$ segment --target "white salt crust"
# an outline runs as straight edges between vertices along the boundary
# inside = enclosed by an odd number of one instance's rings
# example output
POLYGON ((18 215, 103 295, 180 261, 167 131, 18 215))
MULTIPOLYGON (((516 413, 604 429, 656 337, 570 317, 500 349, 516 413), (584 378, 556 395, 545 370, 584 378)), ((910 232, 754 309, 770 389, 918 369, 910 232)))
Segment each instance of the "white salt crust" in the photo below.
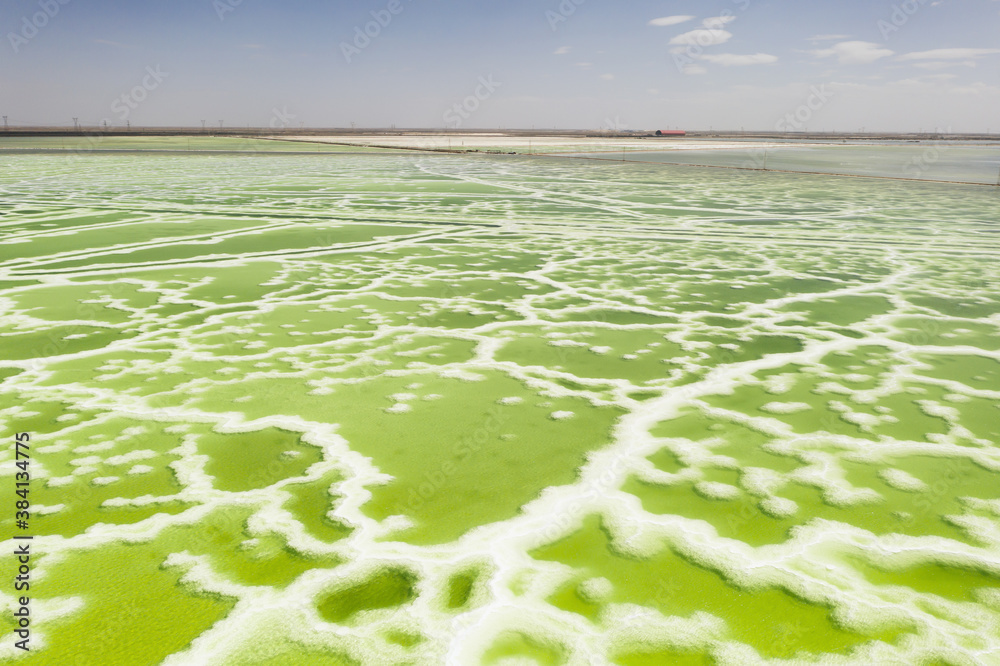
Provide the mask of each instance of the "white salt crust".
MULTIPOLYGON (((911 663, 938 658, 956 663, 987 663, 999 648, 996 594, 977 590, 977 603, 932 600, 903 588, 890 600, 837 556, 842 552, 897 569, 937 561, 998 572, 996 520, 969 516, 958 523, 983 538, 984 547, 931 536, 876 535, 843 522, 804 519, 784 543, 755 548, 716 536, 703 521, 646 513, 636 499, 618 490, 645 458, 663 447, 649 432, 687 408, 701 409, 711 419, 730 419, 768 437, 770 451, 801 454, 801 471, 769 474, 743 466, 736 452, 715 453, 719 441, 671 439, 692 465, 726 464, 740 469, 740 485, 757 499, 762 511, 781 518, 808 512, 779 496, 783 485, 807 482, 837 507, 878 507, 881 495, 847 485, 840 461, 851 453, 870 453, 874 465, 903 454, 965 457, 988 469, 1000 468, 994 449, 958 443, 958 429, 913 441, 798 432, 781 420, 783 406, 769 415, 708 412, 702 399, 753 384, 780 396, 795 389, 788 372, 757 383, 756 371, 779 371, 790 362, 817 370, 826 354, 883 346, 894 358, 875 389, 859 390, 880 367, 866 360, 847 376, 834 373, 814 389, 841 397, 842 419, 873 430, 891 422, 876 400, 903 392, 928 396, 923 414, 951 422, 959 418, 949 405, 935 403, 942 389, 969 400, 1000 400, 1000 393, 921 376, 917 355, 953 352, 894 339, 894 315, 880 315, 855 327, 863 339, 776 326, 784 308, 839 296, 884 295, 896 298, 918 278, 921 266, 909 250, 851 248, 887 260, 893 271, 871 283, 835 283, 827 294, 796 294, 743 306, 739 314, 745 329, 799 336, 803 351, 711 366, 697 381, 675 389, 668 378, 641 386, 655 395, 644 402, 625 399, 638 386, 622 379, 600 381, 543 368, 535 373, 533 390, 551 399, 573 394, 556 380, 572 380, 627 412, 616 424, 608 447, 590 454, 575 482, 546 490, 512 519, 480 527, 454 543, 425 547, 384 539, 411 520, 401 515, 378 522, 361 511, 371 488, 391 480, 335 433, 337 426, 284 415, 248 416, 253 400, 237 403, 220 415, 193 407, 151 408, 141 393, 114 392, 101 385, 33 386, 56 362, 88 359, 100 350, 15 364, 27 372, 1 388, 41 397, 52 393, 115 415, 167 426, 167 434, 184 435, 196 421, 233 433, 279 426, 300 433, 323 453, 323 460, 294 481, 317 480, 335 472, 341 476, 332 515, 355 529, 336 545, 317 541, 283 507, 285 478, 260 491, 226 493, 215 490, 195 441, 178 442, 173 470, 183 488, 177 497, 196 506, 178 515, 160 514, 134 525, 99 525, 71 539, 38 537, 39 551, 59 557, 121 541, 145 542, 174 525, 194 525, 222 507, 253 507, 252 529, 257 536, 280 535, 299 554, 340 554, 348 562, 341 568, 310 570, 286 589, 240 586, 227 581, 202 557, 175 552, 164 565, 182 570, 185 587, 236 597, 237 608, 166 664, 229 663, 257 638, 266 647, 278 636, 313 646, 335 644, 363 663, 477 663, 495 636, 516 629, 567 649, 569 664, 609 663, 616 652, 646 648, 709 650, 722 665, 764 663, 755 650, 728 640, 724 619, 701 613, 672 618, 642 605, 608 603, 596 624, 553 608, 545 599, 554 586, 578 573, 538 564, 526 552, 576 530, 584 516, 600 512, 618 550, 642 557, 671 546, 746 589, 777 585, 830 610, 847 628, 873 626, 888 616, 917 628, 897 644, 868 643, 849 656, 825 656, 825 663, 911 663), (377 611, 353 628, 322 623, 312 603, 321 592, 366 579, 379 567, 408 566, 419 575, 417 599, 401 610, 377 611), (450 575, 460 570, 471 556, 496 566, 477 587, 478 602, 462 613, 443 613, 437 604, 450 575), (402 626, 427 637, 420 652, 408 653, 382 639, 382 631, 402 626), (513 594, 510 585, 524 577, 525 594, 513 594)), ((572 246, 577 257, 612 253, 631 233, 625 225, 611 233, 574 227, 571 235, 552 225, 518 217, 509 223, 520 233, 556 235, 558 249, 534 270, 518 271, 516 278, 561 295, 632 313, 657 314, 655 300, 641 294, 647 277, 619 289, 647 299, 638 305, 608 305, 617 294, 597 280, 581 290, 558 271, 573 268, 574 258, 556 257, 572 246)), ((496 335, 508 324, 495 322, 454 334, 477 345, 476 359, 466 363, 402 366, 370 357, 372 368, 420 379, 439 375, 480 382, 491 372, 508 372, 528 382, 521 370, 494 360, 496 335)), ((285 325, 302 351, 270 351, 268 343, 247 341, 247 366, 265 370, 257 378, 305 377, 323 371, 322 348, 294 323, 285 325)), ((491 187, 513 163, 485 162, 468 173, 456 173, 444 161, 418 155, 392 159, 393 167, 491 187)), ((698 318, 718 312, 662 312, 679 322, 657 327, 684 351, 679 368, 699 367, 698 350, 712 347, 683 340, 680 331, 708 331, 698 318)), ((662 225, 663 212, 628 203, 628 197, 591 194, 576 200, 598 208, 602 224, 624 216, 662 225)), ((299 271, 334 270, 336 252, 326 250, 294 259, 267 258, 281 268, 272 284, 300 287, 299 271)), ((215 353, 188 336, 179 340, 175 357, 151 366, 160 379, 185 373, 185 365, 215 353)), ((780 233, 754 247, 755 267, 786 276, 780 233)), ((686 235, 712 222, 710 204, 684 201, 672 214, 686 235)), ((128 279, 184 300, 183 282, 143 280, 143 269, 111 269, 108 285, 128 279)), ((81 430, 67 418, 59 435, 39 436, 40 451, 63 452, 81 430)), ((74 462, 75 474, 108 473, 107 467, 138 462, 124 454, 113 462, 99 455, 74 462)), ((37 613, 48 622, 81 609, 84 600, 39 601, 37 613)), ((717 281, 716 268, 703 263, 649 288, 666 291, 682 279, 717 281)), ((551 314, 533 303, 540 292, 511 305, 523 321, 535 326, 551 314)), ((423 282, 462 285, 464 265, 429 268, 423 282)), ((839 228, 855 212, 843 208, 847 216, 797 212, 790 220, 839 228)), ((243 380, 229 370, 187 394, 205 396, 243 380)), ((378 249, 390 252, 408 250, 442 230, 435 228, 407 239, 386 241, 378 249)), ((881 477, 893 486, 926 493, 921 481, 886 468, 881 477)), ((645 240, 620 253, 620 261, 659 259, 645 240)), ((735 486, 702 483, 699 490, 724 497, 741 493, 735 486)), ((293 293, 255 302, 261 313, 275 312, 293 293)), ((380 293, 389 277, 365 277, 364 296, 380 293)), ((605 598, 608 582, 581 582, 583 593, 605 598)), ((51 488, 72 483, 75 477, 42 474, 38 478, 51 488)), ((354 295, 324 294, 316 307, 350 302, 354 295)), ((68 278, 58 276, 13 291, 26 294, 68 278)), ((147 496, 116 505, 154 504, 169 498, 147 496)), ((654 362, 649 355, 629 354, 635 369, 654 362)), ((139 349, 155 336, 145 335, 118 348, 139 349)), ((250 265, 256 259, 223 260, 218 268, 250 265)), ((513 277, 501 268, 486 273, 498 283, 513 277)), ((716 204, 715 215, 732 216, 732 204, 716 204)), ((38 646, 44 647, 48 625, 38 623, 38 646)), ((531 190, 542 201, 561 201, 550 192, 531 190)), ((95 441, 80 453, 102 453, 102 442, 95 441)), ((795 239, 796 252, 808 252, 808 239, 795 239)), ((130 368, 120 363, 100 372, 126 373, 130 368)), ((151 472, 152 465, 136 464, 127 473, 151 472)), ((231 335, 252 336, 254 326, 230 331, 231 335)), ((436 303, 470 306, 446 295, 436 303)), ((402 325, 418 331, 422 314, 402 325)), ((644 331, 642 325, 610 328, 604 330, 644 331)), ((613 351, 568 341, 599 354, 613 351)), ((496 220, 472 210, 469 220, 496 220)), ((154 212, 144 219, 166 219, 170 214, 154 212)), ((745 220, 762 214, 744 207, 745 220)), ((319 387, 333 392, 347 383, 319 387)), ((583 324, 562 322, 568 331, 583 324)), ((476 245, 474 232, 462 241, 476 245)), ((934 262, 951 262, 943 252, 934 262)), ((423 205, 423 193, 409 201, 423 205)), ((37 319, 26 330, 45 326, 37 319)), ((736 235, 725 242, 745 243, 736 235)))

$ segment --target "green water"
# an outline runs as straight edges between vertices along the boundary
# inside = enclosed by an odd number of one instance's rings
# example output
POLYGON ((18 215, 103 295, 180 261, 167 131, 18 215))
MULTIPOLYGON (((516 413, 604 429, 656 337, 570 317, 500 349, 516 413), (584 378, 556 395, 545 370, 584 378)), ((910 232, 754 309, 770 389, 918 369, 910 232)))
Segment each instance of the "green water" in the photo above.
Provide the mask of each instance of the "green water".
POLYGON ((654 149, 596 153, 584 152, 570 154, 602 159, 716 167, 734 167, 744 169, 761 169, 926 180, 936 180, 997 185, 1000 181, 1000 145, 984 143, 980 145, 930 141, 897 143, 889 145, 826 144, 805 146, 788 143, 766 146, 749 144, 744 148, 720 148, 658 151, 654 149))
POLYGON ((0 151, 71 151, 76 152, 99 151, 209 151, 232 152, 334 152, 339 153, 386 152, 380 149, 338 144, 326 144, 304 141, 260 139, 249 137, 185 136, 165 137, 139 136, 135 137, 121 136, 106 136, 96 132, 86 136, 48 137, 28 137, 8 136, 0 137, 0 151))
MULTIPOLYGON (((299 155, 0 153, 0 432, 5 483, 13 490, 15 432, 31 433, 30 529, 0 516, 7 551, 15 534, 32 534, 32 652, 14 650, 12 589, 3 589, 0 662, 31 664, 517 664, 992 663, 1000 647, 1000 329, 998 195, 991 188, 505 156, 367 153, 299 155)), ((186 150, 180 138, 116 143, 122 149, 186 150)), ((223 139, 192 139, 191 150, 226 151, 223 139)), ((7 147, 55 149, 50 138, 7 147)), ((7 555, 2 576, 11 580, 16 562, 7 555)))

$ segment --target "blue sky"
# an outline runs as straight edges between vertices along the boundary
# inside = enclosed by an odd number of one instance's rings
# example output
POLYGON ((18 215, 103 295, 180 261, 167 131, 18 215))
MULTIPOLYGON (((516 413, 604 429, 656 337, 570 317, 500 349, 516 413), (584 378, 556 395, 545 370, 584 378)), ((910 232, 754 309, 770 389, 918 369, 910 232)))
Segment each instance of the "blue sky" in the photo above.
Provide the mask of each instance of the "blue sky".
POLYGON ((367 126, 497 128, 739 129, 1000 131, 1000 0, 839 0, 738 0, 613 3, 607 0, 517 0, 493 1, 371 0, 344 2, 305 0, 6 0, 0 8, 0 111, 13 124, 97 124, 145 126, 224 124, 228 126, 367 126))

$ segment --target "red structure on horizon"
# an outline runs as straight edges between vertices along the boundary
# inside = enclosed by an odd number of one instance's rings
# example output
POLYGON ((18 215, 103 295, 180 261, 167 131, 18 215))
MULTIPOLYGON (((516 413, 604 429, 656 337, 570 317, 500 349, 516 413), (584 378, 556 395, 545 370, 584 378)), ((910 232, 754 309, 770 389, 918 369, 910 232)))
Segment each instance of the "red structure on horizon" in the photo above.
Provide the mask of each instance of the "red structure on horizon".
POLYGON ((682 130, 657 130, 655 134, 657 136, 686 136, 686 132, 682 130))

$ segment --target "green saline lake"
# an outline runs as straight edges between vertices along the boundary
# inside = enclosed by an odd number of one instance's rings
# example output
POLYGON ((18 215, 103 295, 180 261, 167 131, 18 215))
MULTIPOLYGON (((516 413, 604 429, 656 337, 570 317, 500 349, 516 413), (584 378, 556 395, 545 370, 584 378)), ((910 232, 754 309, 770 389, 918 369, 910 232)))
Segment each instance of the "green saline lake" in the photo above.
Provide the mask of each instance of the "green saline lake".
POLYGON ((939 141, 865 142, 815 144, 804 141, 779 141, 766 144, 744 141, 747 146, 738 146, 739 141, 727 142, 725 148, 710 148, 686 150, 626 150, 623 154, 609 149, 598 156, 588 152, 575 153, 574 156, 669 164, 770 170, 822 174, 835 174, 996 185, 1000 183, 1000 144, 983 142, 939 141))
MULTIPOLYGON (((246 139, 134 139, 87 145, 59 139, 0 139, 0 468, 14 482, 16 432, 31 436, 32 652, 14 650, 14 591, 3 588, 0 661, 15 664, 167 664, 569 664, 990 664, 1000 646, 1000 187, 645 164, 698 159, 737 167, 756 150, 631 153, 627 162, 507 155, 458 155, 246 139)), ((998 151, 987 146, 776 148, 769 168, 906 177, 912 159, 939 151, 920 179, 993 182, 998 151)), ((9 510, 0 516, 7 551, 19 531, 9 510)), ((13 580, 16 564, 7 556, 2 576, 13 580)))

